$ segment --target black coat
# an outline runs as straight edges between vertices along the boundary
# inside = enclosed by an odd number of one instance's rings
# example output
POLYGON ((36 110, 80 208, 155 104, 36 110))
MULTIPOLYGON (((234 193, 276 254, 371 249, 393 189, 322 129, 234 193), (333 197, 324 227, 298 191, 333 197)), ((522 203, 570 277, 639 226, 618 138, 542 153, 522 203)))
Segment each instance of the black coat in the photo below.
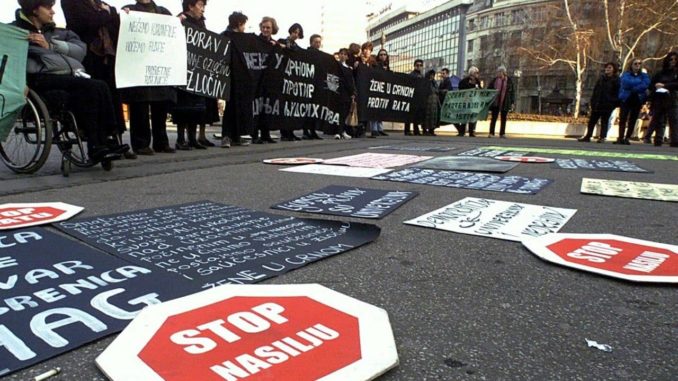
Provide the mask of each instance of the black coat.
POLYGON ((660 70, 652 79, 650 87, 651 92, 650 99, 653 109, 656 109, 662 107, 670 107, 678 101, 678 71, 672 70, 660 70), (668 93, 657 93, 655 85, 658 83, 663 83, 665 88, 670 91, 668 93))
MULTIPOLYGON (((123 88, 119 90, 124 103, 158 102, 167 102, 176 103, 177 99, 176 91, 173 87, 165 86, 142 86, 138 87, 123 88)), ((161 6, 157 6, 152 0, 149 4, 142 4, 138 3, 127 5, 122 9, 127 8, 133 11, 152 13, 167 15, 171 15, 170 11, 161 6)))
POLYGON ((603 74, 598 80, 594 88, 590 103, 592 110, 605 113, 613 110, 619 106, 619 98, 618 98, 620 86, 620 81, 618 75, 613 75, 609 77, 603 74))
POLYGON ((67 24, 67 28, 78 34, 82 41, 89 45, 96 42, 100 39, 100 28, 106 28, 113 42, 117 42, 117 37, 119 29, 119 16, 115 8, 111 6, 110 13, 93 4, 90 0, 61 0, 61 5, 67 24))
POLYGON ((471 89, 480 88, 480 84, 479 79, 476 84, 470 82, 470 77, 467 76, 460 81, 459 86, 459 90, 471 89))
MULTIPOLYGON (((206 113, 207 109, 207 103, 210 99, 185 91, 181 87, 177 91, 177 104, 173 107, 172 112, 173 122, 177 124, 204 124, 209 123, 206 113)), ((198 19, 192 17, 186 13, 182 13, 185 17, 182 23, 185 26, 189 26, 204 29, 205 25, 204 18, 198 19)))

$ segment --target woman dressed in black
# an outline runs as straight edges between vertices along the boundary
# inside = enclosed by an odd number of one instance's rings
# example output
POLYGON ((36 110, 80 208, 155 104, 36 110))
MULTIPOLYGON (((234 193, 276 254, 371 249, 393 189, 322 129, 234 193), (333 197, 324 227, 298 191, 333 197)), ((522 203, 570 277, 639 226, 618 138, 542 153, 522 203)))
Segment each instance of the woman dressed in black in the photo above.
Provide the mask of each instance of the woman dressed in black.
MULTIPOLYGON (((76 33, 88 47, 86 55, 82 62, 87 72, 92 78, 104 81, 108 85, 113 105, 114 115, 117 128, 118 141, 122 142, 122 135, 126 129, 120 95, 116 87, 114 74, 117 39, 120 22, 116 8, 100 0, 62 0, 61 5, 67 24, 68 29, 76 33)), ((135 159, 136 155, 131 151, 124 154, 127 159, 135 159)))
POLYGON ((611 113, 619 104, 619 97, 620 82, 617 67, 615 63, 610 62, 605 64, 604 73, 596 83, 590 103, 592 109, 585 136, 579 139, 580 142, 590 142, 596 123, 600 120, 601 124, 600 135, 596 142, 601 143, 605 142, 611 113))

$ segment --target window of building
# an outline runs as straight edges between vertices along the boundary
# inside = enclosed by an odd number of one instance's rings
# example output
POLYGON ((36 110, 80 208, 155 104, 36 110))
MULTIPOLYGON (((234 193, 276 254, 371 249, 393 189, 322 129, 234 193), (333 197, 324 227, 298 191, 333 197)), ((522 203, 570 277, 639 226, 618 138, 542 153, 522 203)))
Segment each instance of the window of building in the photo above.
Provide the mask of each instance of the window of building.
POLYGON ((474 40, 469 40, 468 42, 468 46, 467 51, 468 53, 472 53, 474 48, 474 40))

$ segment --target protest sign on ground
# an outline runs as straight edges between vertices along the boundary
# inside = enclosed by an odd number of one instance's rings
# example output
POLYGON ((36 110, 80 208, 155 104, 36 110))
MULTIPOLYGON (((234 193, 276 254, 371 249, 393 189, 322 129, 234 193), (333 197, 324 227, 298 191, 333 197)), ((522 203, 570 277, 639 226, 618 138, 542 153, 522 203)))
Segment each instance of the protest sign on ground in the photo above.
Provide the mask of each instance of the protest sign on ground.
POLYGON ((374 168, 391 168, 411 164, 430 159, 433 157, 431 156, 420 156, 414 155, 392 154, 370 153, 364 153, 362 154, 353 155, 324 160, 324 164, 333 165, 344 165, 353 167, 374 168))
POLYGON ((627 198, 631 198, 653 200, 678 202, 678 185, 670 184, 609 180, 599 179, 583 178, 580 193, 627 198))
POLYGON ((448 170, 471 171, 484 172, 505 173, 516 167, 518 163, 507 162, 496 160, 491 158, 462 156, 445 156, 441 157, 436 157, 426 161, 414 165, 414 167, 420 168, 448 170))
POLYGON ((598 160, 576 159, 556 159, 553 165, 555 168, 566 169, 584 169, 602 171, 630 172, 649 173, 649 171, 640 167, 635 164, 628 161, 616 160, 598 160))
POLYGON ((305 165, 289 168, 280 169, 281 171, 290 172, 338 176, 364 178, 368 178, 392 171, 390 169, 378 168, 353 167, 336 165, 314 164, 305 165))
POLYGON ((546 234, 558 232, 576 212, 576 210, 510 202, 479 198, 468 197, 429 213, 405 222, 407 224, 466 234, 482 236, 514 241, 520 241, 524 239, 538 237, 546 234))

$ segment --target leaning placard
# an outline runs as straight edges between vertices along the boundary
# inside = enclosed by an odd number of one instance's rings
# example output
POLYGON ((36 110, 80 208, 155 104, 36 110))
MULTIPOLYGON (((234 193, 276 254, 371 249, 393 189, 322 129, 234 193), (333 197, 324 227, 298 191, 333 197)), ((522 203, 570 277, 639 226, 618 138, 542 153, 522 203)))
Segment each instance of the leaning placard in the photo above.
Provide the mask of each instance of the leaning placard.
POLYGON ((678 283, 678 246, 674 245, 659 243, 610 234, 563 234, 557 233, 547 235, 537 238, 524 240, 523 244, 534 254, 547 261, 580 270, 631 281, 644 282, 678 283))
POLYGON ((331 256, 343 253, 373 241, 380 235, 378 226, 351 222, 305 219, 262 212, 230 205, 202 201, 193 203, 160 208, 135 211, 113 215, 63 222, 54 226, 69 234, 127 261, 182 276, 178 283, 186 283, 198 288, 209 288, 224 284, 245 284, 256 283, 331 256))
POLYGON ((187 79, 187 56, 186 35, 178 17, 141 12, 121 12, 120 17, 120 32, 118 41, 115 68, 116 84, 118 88, 123 88, 139 86, 185 86, 187 79))
POLYGON ((468 197, 434 211, 413 219, 403 222, 407 224, 466 234, 482 236, 506 240, 519 241, 528 238, 538 237, 546 234, 558 232, 576 212, 576 210, 479 198, 468 197))
POLYGON ((44 203, 18 203, 4 204, 0 205, 0 230, 15 229, 57 222, 66 220, 81 212, 85 208, 60 202, 46 202, 44 203))
POLYGON ((244 380, 307 381, 355 381, 372 380, 398 364, 398 357, 388 315, 384 310, 316 284, 293 285, 257 285, 243 286, 227 285, 168 302, 153 308, 148 308, 124 330, 96 360, 97 365, 111 381, 175 381, 196 380, 205 381, 244 380))
POLYGON ((653 200, 662 201, 678 202, 678 185, 670 184, 651 183, 598 179, 582 178, 581 193, 615 197, 630 198, 653 200))
POLYGON ((78 242, 50 232, 39 227, 3 233, 0 245, 0 289, 2 293, 0 305, 0 376, 5 375, 77 348, 85 344, 117 332, 126 326, 142 308, 197 291, 197 287, 190 289, 177 284, 178 277, 144 266, 135 265, 91 248, 78 242))

